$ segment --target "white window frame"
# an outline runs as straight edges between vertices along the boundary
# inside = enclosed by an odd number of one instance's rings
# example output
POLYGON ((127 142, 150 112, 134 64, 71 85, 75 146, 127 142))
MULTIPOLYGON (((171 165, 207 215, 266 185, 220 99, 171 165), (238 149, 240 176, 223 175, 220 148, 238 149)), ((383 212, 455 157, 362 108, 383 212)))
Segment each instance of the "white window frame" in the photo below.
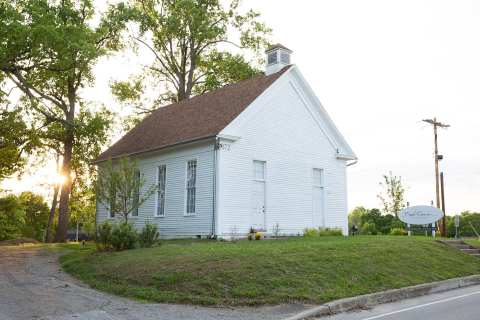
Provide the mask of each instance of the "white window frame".
POLYGON ((187 160, 185 164, 185 186, 184 207, 184 216, 193 216, 197 215, 197 202, 198 180, 198 161, 196 158, 192 158, 188 160, 187 160), (194 191, 195 189, 194 196, 194 211, 192 212, 188 212, 187 208, 188 204, 188 173, 189 163, 194 161, 195 163, 195 180, 194 191))
POLYGON ((266 182, 267 170, 266 165, 266 161, 262 160, 255 159, 252 163, 253 165, 253 180, 255 181, 266 182), (263 179, 258 179, 255 174, 255 164, 258 163, 262 163, 263 165, 263 179))
POLYGON ((325 169, 316 167, 317 168, 312 168, 312 207, 314 202, 313 195, 313 189, 318 187, 321 191, 322 195, 323 203, 321 203, 322 217, 322 221, 319 221, 320 225, 324 227, 326 226, 326 191, 325 184, 326 186, 325 177, 325 169), (316 183, 315 178, 315 173, 316 169, 320 171, 320 184, 316 183))
MULTIPOLYGON (((264 186, 264 222, 263 222, 266 229, 267 223, 267 210, 268 206, 267 189, 268 188, 267 183, 267 160, 255 159, 251 162, 252 164, 252 181, 263 182, 264 186), (257 163, 262 163, 263 167, 263 179, 259 179, 256 177, 255 170, 255 164, 257 163)), ((253 198, 251 198, 251 201, 253 201, 253 198)))
POLYGON ((156 169, 156 179, 157 187, 155 209, 155 217, 165 217, 166 211, 166 205, 167 177, 167 165, 165 164, 160 164, 156 169), (163 211, 160 215, 159 210, 159 209, 160 193, 159 195, 160 190, 159 186, 160 186, 159 176, 161 167, 164 167, 164 171, 163 196, 163 211))
POLYGON ((325 170, 322 168, 312 168, 312 185, 315 187, 319 187, 323 189, 325 188, 325 170), (317 184, 315 180, 315 172, 317 169, 320 173, 320 184, 317 184))
POLYGON ((113 219, 115 218, 115 214, 112 210, 112 203, 115 202, 116 198, 116 192, 113 200, 114 201, 111 201, 108 207, 108 215, 109 219, 113 219))
MULTIPOLYGON (((138 218, 139 216, 140 210, 140 206, 139 206, 128 215, 132 218, 138 218)), ((136 178, 138 177, 139 180, 141 180, 143 175, 139 168, 138 170, 137 168, 135 175, 136 173, 136 178)), ((135 197, 138 197, 138 202, 140 202, 141 190, 139 187, 137 191, 138 195, 135 195, 135 197)), ((132 201, 136 201, 135 199, 132 201)))

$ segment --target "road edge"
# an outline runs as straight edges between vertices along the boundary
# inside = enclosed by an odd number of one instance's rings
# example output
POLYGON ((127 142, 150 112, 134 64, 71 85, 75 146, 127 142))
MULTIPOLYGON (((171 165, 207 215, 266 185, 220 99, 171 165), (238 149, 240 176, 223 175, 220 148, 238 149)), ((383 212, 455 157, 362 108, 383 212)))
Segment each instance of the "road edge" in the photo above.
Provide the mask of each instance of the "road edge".
POLYGON ((475 285, 480 284, 480 275, 473 275, 471 276, 456 278, 435 282, 384 291, 347 298, 332 301, 325 304, 314 307, 282 320, 302 320, 308 317, 320 317, 344 312, 356 309, 364 308, 386 303, 417 297, 429 294, 437 293, 475 285))

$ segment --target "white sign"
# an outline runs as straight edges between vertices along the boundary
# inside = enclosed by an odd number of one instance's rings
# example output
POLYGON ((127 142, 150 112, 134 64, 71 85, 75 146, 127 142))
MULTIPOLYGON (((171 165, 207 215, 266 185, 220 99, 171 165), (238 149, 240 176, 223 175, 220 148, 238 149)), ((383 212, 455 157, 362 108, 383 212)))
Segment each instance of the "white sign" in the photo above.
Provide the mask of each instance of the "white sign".
POLYGON ((399 219, 407 224, 422 225, 434 223, 443 217, 443 213, 440 209, 430 206, 411 206, 413 207, 408 207, 400 211, 399 215, 399 219))

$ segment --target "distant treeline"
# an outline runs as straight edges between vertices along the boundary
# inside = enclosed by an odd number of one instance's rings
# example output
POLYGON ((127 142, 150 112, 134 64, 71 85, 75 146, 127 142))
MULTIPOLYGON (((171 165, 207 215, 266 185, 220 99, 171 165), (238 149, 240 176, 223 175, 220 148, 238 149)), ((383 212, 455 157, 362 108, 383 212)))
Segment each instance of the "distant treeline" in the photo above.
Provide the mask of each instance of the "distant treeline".
MULTIPOLYGON (((350 233, 363 234, 363 235, 392 234, 402 234, 401 230, 404 230, 403 234, 406 234, 406 224, 399 220, 398 218, 391 214, 383 214, 380 210, 375 208, 371 209, 367 209, 363 207, 357 207, 349 213, 349 225, 350 233)), ((476 232, 480 233, 480 213, 465 211, 460 214, 460 225, 458 231, 460 237, 473 237, 477 236, 476 232)), ((446 229, 447 233, 447 237, 455 237, 455 231, 454 216, 447 216, 446 218, 447 222, 446 229)), ((420 233, 417 229, 415 233, 420 233)))

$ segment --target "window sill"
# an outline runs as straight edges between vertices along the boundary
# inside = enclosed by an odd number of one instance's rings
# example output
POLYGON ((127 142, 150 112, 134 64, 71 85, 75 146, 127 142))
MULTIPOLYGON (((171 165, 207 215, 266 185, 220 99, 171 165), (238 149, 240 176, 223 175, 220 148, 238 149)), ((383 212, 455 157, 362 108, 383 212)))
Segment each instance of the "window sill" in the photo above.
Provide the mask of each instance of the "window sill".
POLYGON ((157 218, 165 218, 165 215, 155 215, 152 217, 157 218))
POLYGON ((193 217, 198 215, 195 213, 184 213, 184 217, 193 217))

